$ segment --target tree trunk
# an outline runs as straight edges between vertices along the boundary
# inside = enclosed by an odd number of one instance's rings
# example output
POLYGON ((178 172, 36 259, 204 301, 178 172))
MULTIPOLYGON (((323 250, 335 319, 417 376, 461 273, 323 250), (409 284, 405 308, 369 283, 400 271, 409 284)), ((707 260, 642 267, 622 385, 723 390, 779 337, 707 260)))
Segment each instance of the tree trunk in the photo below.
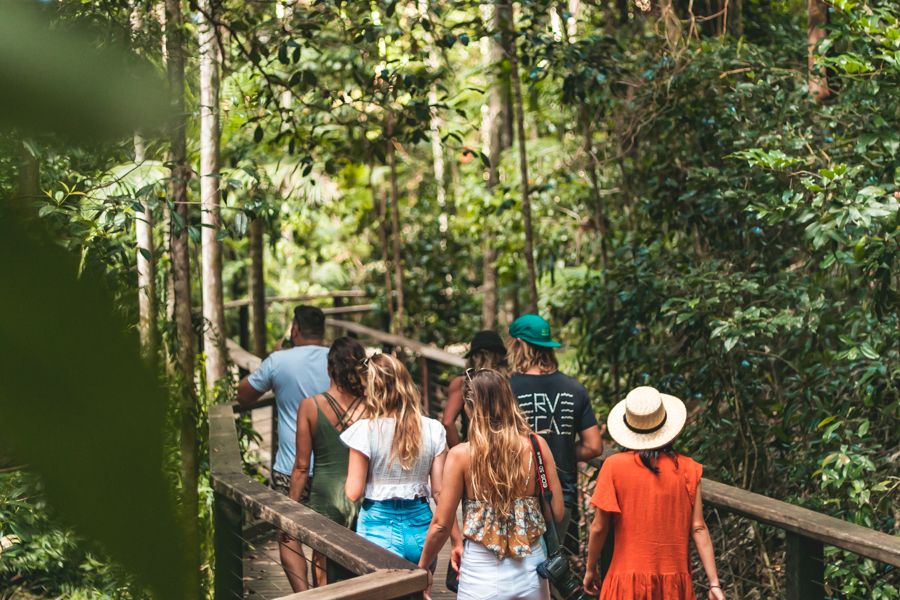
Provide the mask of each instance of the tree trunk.
POLYGON ((827 3, 823 0, 807 0, 808 16, 808 28, 807 32, 808 50, 808 86, 810 94, 816 102, 821 102, 830 95, 827 78, 824 69, 815 69, 815 55, 818 44, 827 35, 824 26, 828 23, 827 3))
MULTIPOLYGON (((487 188, 488 194, 493 194, 499 179, 502 152, 512 144, 510 109, 509 69, 505 57, 510 38, 511 16, 509 3, 499 0, 494 3, 492 16, 489 5, 482 5, 482 17, 485 22, 492 21, 494 30, 501 33, 499 41, 493 36, 485 36, 481 42, 482 59, 486 72, 490 73, 490 86, 487 110, 484 114, 482 126, 482 138, 483 150, 488 159, 487 188)), ((486 216, 483 231, 483 284, 482 327, 489 330, 494 328, 499 307, 497 269, 496 233, 491 219, 486 216)))
POLYGON ((267 352, 266 308, 265 297, 264 264, 264 221, 258 217, 249 224, 249 253, 250 261, 249 282, 252 319, 253 342, 252 347, 254 355, 265 359, 267 352))
POLYGON ((522 208, 525 242, 524 248, 527 271, 527 282, 529 295, 528 306, 529 312, 537 313, 538 297, 536 282, 536 272, 534 259, 532 219, 529 192, 527 153, 524 120, 524 108, 522 98, 521 82, 518 71, 517 47, 514 38, 509 46, 510 70, 512 88, 515 106, 516 130, 518 141, 520 178, 521 182, 522 208))
POLYGON ((582 106, 580 111, 583 139, 583 148, 586 158, 586 168, 591 184, 592 193, 594 198, 594 214, 595 228, 600 236, 601 260, 604 271, 608 268, 608 237, 606 210, 601 192, 597 170, 597 163, 594 151, 593 132, 591 125, 591 116, 586 107, 582 106))
POLYGON ((40 186, 40 163, 26 143, 22 142, 20 149, 20 159, 19 164, 16 196, 18 201, 18 209, 27 209, 28 206, 33 204, 41 195, 40 186))
POLYGON ((226 360, 224 338, 224 317, 222 275, 222 250, 218 235, 221 225, 220 208, 221 196, 219 182, 220 154, 219 91, 220 82, 219 69, 219 50, 215 27, 212 0, 200 0, 199 4, 200 102, 200 165, 201 227, 202 299, 204 324, 204 345, 207 388, 211 390, 226 374, 226 360))
POLYGON ((373 195, 379 193, 378 227, 384 265, 384 272, 386 303, 388 314, 388 331, 395 332, 396 323, 394 309, 393 287, 391 273, 391 262, 389 259, 390 252, 388 238, 388 231, 389 227, 387 209, 387 191, 376 192, 373 187, 372 191, 373 195))
POLYGON ((401 248, 402 244, 400 227, 399 206, 399 196, 397 182, 397 173, 395 143, 393 136, 394 117, 391 113, 388 117, 388 125, 387 129, 388 137, 387 157, 390 177, 390 190, 391 232, 393 256, 394 284, 397 298, 395 316, 396 325, 395 332, 402 335, 404 331, 404 317, 403 264, 401 257, 401 248))
MULTIPOLYGON (((139 334, 142 351, 145 358, 152 361, 157 358, 158 344, 156 278, 155 247, 153 237, 153 218, 152 207, 145 196, 138 199, 142 209, 135 219, 136 259, 138 291, 139 334)), ((137 38, 143 27, 143 18, 140 8, 135 2, 131 2, 130 21, 133 41, 137 38)), ((145 140, 140 132, 134 132, 133 143, 135 164, 140 165, 145 159, 145 140)))
MULTIPOLYGON (((439 229, 441 233, 441 245, 445 250, 446 246, 445 235, 448 229, 447 199, 444 151, 440 133, 441 119, 436 106, 438 102, 438 90, 436 81, 430 85, 428 96, 430 108, 430 122, 429 126, 431 140, 434 174, 436 185, 436 200, 439 212, 439 229)), ((424 39, 429 51, 426 63, 431 74, 436 80, 440 67, 439 52, 429 31, 425 31, 424 39)), ((418 0, 418 10, 420 18, 424 20, 429 19, 429 0, 418 0)))
POLYGON ((199 510, 198 495, 198 452, 196 396, 194 386, 194 363, 195 349, 193 337, 188 227, 189 223, 187 185, 190 172, 186 156, 184 89, 185 56, 184 51, 183 17, 180 0, 166 0, 166 40, 167 70, 171 99, 172 120, 170 126, 170 177, 168 194, 174 208, 171 214, 170 247, 173 276, 176 346, 176 365, 182 382, 179 397, 181 418, 180 439, 182 487, 182 508, 188 530, 186 536, 192 556, 190 576, 196 584, 193 597, 199 594, 199 567, 200 561, 197 528, 199 510))

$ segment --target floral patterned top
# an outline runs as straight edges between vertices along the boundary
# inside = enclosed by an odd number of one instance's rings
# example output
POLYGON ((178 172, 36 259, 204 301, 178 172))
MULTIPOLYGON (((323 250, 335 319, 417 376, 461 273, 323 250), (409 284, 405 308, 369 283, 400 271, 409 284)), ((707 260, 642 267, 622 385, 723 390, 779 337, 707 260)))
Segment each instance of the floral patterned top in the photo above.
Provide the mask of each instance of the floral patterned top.
POLYGON ((464 516, 463 535, 470 540, 480 543, 501 559, 507 557, 522 558, 531 554, 533 545, 538 541, 545 531, 546 527, 539 500, 535 495, 515 499, 510 514, 500 514, 494 507, 483 501, 468 499, 464 501, 464 516))

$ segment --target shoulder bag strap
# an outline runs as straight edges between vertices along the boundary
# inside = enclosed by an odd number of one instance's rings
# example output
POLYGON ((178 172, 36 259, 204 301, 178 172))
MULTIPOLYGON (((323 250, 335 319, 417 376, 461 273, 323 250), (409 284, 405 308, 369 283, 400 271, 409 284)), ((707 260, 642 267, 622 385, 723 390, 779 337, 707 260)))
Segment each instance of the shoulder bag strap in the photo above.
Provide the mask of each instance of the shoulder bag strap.
POLYGON ((546 524, 546 530, 543 537, 547 546, 547 555, 550 556, 559 550, 560 546, 554 518, 550 506, 553 496, 549 486, 541 450, 535 433, 530 433, 529 437, 533 449, 538 476, 538 481, 540 492, 538 496, 544 516, 546 524))

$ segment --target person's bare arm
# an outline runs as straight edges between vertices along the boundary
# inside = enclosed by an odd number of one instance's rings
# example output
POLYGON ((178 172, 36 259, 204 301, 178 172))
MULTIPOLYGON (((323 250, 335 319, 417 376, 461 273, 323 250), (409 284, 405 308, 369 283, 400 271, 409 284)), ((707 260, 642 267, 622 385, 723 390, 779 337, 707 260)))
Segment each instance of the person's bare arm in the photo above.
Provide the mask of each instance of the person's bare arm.
POLYGON ((468 457, 466 449, 462 446, 458 446, 449 452, 444 466, 440 496, 432 521, 427 534, 419 563, 420 568, 427 568, 435 559, 450 535, 456 519, 456 512, 463 495, 465 466, 468 457))
POLYGON ((553 456, 546 441, 541 436, 537 436, 541 452, 548 481, 548 485, 552 494, 551 507, 553 518, 557 523, 561 521, 564 515, 565 506, 561 484, 553 456))
POLYGON ((255 402, 266 392, 261 392, 255 389, 248 381, 248 377, 244 377, 238 384, 237 393, 237 399, 240 405, 245 406, 255 402))
MULTIPOLYGON (((440 501, 440 496, 442 491, 442 487, 444 468, 448 452, 445 451, 433 459, 430 475, 432 494, 436 504, 440 501)), ((451 562, 458 571, 459 568, 459 561, 461 557, 463 542, 457 519, 454 516, 450 537, 453 550, 451 552, 451 562)))
POLYGON ((292 470, 289 497, 294 500, 299 502, 308 479, 310 462, 312 451, 312 437, 311 433, 316 424, 310 421, 318 418, 315 409, 315 398, 308 398, 301 401, 297 416, 296 437, 296 454, 295 463, 292 470))
POLYGON ((463 395, 462 397, 463 378, 459 376, 451 380, 448 390, 448 396, 442 416, 441 421, 446 430, 447 445, 450 449, 460 443, 459 432, 457 428, 456 421, 463 409, 463 395))
POLYGON ((575 448, 576 460, 579 462, 586 462, 602 454, 603 447, 602 435, 606 427, 604 424, 602 429, 595 424, 579 432, 579 440, 575 448))
POLYGON ((349 450, 348 471, 347 478, 345 484, 345 493, 348 499, 355 502, 362 498, 364 493, 368 474, 369 458, 361 452, 352 448, 349 450))
POLYGON ((710 585, 709 600, 725 600, 724 591, 721 589, 716 567, 713 544, 703 514, 701 488, 699 482, 693 509, 691 535, 710 585))
POLYGON ((584 590, 591 595, 597 595, 600 591, 600 583, 598 567, 601 552, 607 539, 611 523, 611 514, 600 509, 596 509, 590 528, 588 546, 588 551, 585 576, 583 583, 584 590))

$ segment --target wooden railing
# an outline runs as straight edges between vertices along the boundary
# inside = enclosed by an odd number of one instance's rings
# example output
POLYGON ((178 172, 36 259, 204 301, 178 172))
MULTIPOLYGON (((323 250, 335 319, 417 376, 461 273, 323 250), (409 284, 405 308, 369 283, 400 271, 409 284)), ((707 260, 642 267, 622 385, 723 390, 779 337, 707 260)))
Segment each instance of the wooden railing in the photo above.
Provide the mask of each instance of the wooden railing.
MULTIPOLYGON (((333 306, 321 308, 326 315, 351 315, 369 312, 380 308, 378 303, 346 304, 346 299, 356 299, 368 297, 364 290, 340 290, 313 294, 289 296, 269 296, 264 299, 267 306, 274 303, 288 303, 293 304, 321 300, 331 300, 333 306)), ((250 309, 252 302, 251 298, 224 302, 224 309, 238 309, 240 346, 246 348, 250 346, 250 309)))
MULTIPOLYGON (((214 544, 216 561, 214 591, 216 600, 232 600, 243 597, 244 516, 250 515, 282 531, 358 576, 312 590, 283 597, 278 600, 330 600, 420 598, 427 584, 427 573, 415 565, 376 545, 310 509, 270 489, 243 472, 234 414, 271 404, 271 400, 264 400, 244 409, 234 405, 216 405, 209 409, 209 441, 211 482, 214 494, 214 544)), ((260 359, 231 342, 228 347, 231 360, 241 368, 250 371, 259 365, 260 359)))
MULTIPOLYGON (((783 530, 786 536, 785 593, 787 600, 816 600, 824 598, 824 546, 832 546, 900 568, 900 538, 851 523, 792 504, 705 478, 702 483, 705 506, 709 508, 731 513, 783 530)), ((435 366, 459 370, 464 367, 465 361, 460 357, 420 342, 347 321, 328 319, 328 326, 372 341, 389 348, 401 348, 419 363, 423 395, 427 400, 434 391, 435 383, 431 374, 435 366)), ((309 522, 308 509, 294 505, 292 515, 300 516, 301 508, 304 516, 287 530, 292 536, 295 531, 301 539, 316 542, 315 537, 297 530, 297 526, 306 526, 309 522)), ((284 498, 258 484, 255 495, 258 500, 260 491, 266 491, 265 501, 279 501, 278 506, 287 510, 284 498)), ((602 463, 599 458, 586 465, 586 469, 598 469, 602 463)), ((237 493, 219 484, 227 498, 237 497, 237 493)), ((371 573, 391 567, 368 566, 371 573)), ((339 556, 338 548, 330 547, 331 556, 339 556)), ((249 361, 243 360, 247 368, 252 366, 249 361)), ((413 574, 409 574, 410 581, 416 581, 413 574)), ((359 538, 354 537, 355 543, 359 545, 359 538)), ((337 527, 328 520, 329 527, 337 527)), ((260 511, 264 507, 256 505, 260 511)))

